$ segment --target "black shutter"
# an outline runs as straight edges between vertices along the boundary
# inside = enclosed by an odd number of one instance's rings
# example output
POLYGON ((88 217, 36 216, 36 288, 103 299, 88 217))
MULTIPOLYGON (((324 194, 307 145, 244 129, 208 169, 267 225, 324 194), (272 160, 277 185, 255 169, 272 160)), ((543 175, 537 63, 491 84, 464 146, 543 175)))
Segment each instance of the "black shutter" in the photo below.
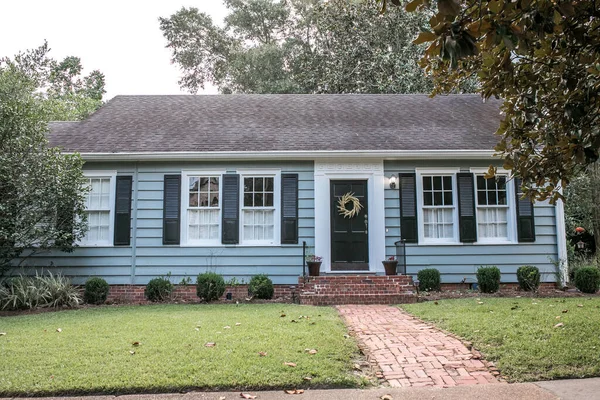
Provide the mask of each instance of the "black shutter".
POLYGON ((281 223, 281 244, 298 244, 298 174, 282 174, 281 178, 282 186, 281 194, 282 198, 281 223))
POLYGON ((168 245, 180 244, 180 234, 181 184, 181 175, 164 175, 164 189, 163 212, 163 244, 168 245))
POLYGON ((417 213, 416 188, 416 175, 413 173, 399 173, 399 180, 400 211, 401 229, 401 239, 407 243, 418 243, 417 213))
POLYGON ((132 176, 117 176, 116 179, 115 214, 114 227, 114 245, 130 245, 131 206, 132 196, 132 176))
POLYGON ((474 177, 472 173, 457 173, 457 181, 459 205, 459 220, 460 242, 476 242, 477 238, 477 225, 475 209, 474 177))
POLYGON ((517 222, 518 242, 535 242, 535 231, 534 208, 533 203, 529 197, 522 198, 523 194, 521 188, 522 180, 519 178, 515 178, 515 189, 517 209, 516 208, 517 222))
POLYGON ((222 203, 222 244, 235 244, 239 243, 239 211, 240 207, 239 196, 239 175, 235 174, 224 174, 222 178, 222 192, 223 196, 222 203))

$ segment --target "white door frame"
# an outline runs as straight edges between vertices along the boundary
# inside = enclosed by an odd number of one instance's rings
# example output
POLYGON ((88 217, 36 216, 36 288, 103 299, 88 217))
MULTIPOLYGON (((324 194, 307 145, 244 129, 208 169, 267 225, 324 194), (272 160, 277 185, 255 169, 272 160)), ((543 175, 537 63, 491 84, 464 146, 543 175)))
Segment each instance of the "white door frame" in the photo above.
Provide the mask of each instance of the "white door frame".
POLYGON ((315 161, 314 183, 315 187, 315 254, 323 257, 323 263, 321 268, 323 272, 331 272, 331 220, 330 197, 330 186, 331 180, 367 180, 368 210, 368 224, 369 272, 384 272, 382 262, 385 257, 385 220, 384 187, 385 180, 384 176, 383 161, 379 160, 365 161, 342 160, 334 162, 315 161))

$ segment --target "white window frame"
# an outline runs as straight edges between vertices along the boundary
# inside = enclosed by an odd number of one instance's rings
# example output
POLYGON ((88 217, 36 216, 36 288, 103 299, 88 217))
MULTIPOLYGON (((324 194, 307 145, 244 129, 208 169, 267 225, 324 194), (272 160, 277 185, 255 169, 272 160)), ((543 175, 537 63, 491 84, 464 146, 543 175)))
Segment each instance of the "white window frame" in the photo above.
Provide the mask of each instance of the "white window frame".
POLYGON ((456 173, 461 172, 459 168, 432 169, 424 168, 414 170, 416 174, 417 209, 419 245, 455 245, 460 244, 459 239, 458 198, 456 173), (453 226, 453 238, 425 238, 424 233, 425 230, 424 215, 423 176, 450 176, 452 180, 453 218, 452 216, 453 226))
POLYGON ((81 247, 114 247, 114 221, 115 209, 116 181, 117 171, 113 170, 107 171, 84 171, 84 177, 90 179, 106 178, 110 180, 109 207, 109 224, 108 241, 87 241, 85 237, 80 240, 78 244, 81 247))
POLYGON ((509 171, 502 168, 497 169, 496 174, 506 176, 507 215, 507 239, 499 238, 485 238, 480 236, 479 221, 477 217, 479 206, 477 200, 477 175, 482 175, 488 172, 488 168, 471 168, 470 172, 474 174, 474 183, 475 203, 477 227, 477 234, 478 236, 476 244, 484 245, 493 244, 512 244, 517 243, 516 218, 516 206, 515 193, 514 178, 509 171))
POLYGON ((181 239, 180 246, 201 247, 207 247, 222 246, 222 218, 223 200, 222 196, 223 178, 225 171, 221 170, 216 170, 204 169, 202 170, 198 170, 182 171, 181 200, 181 211, 182 209, 180 227, 181 239), (189 177, 195 177, 193 176, 212 177, 219 177, 219 215, 218 219, 219 223, 218 230, 218 238, 212 240, 208 239, 202 240, 190 240, 188 236, 189 220, 189 177))
POLYGON ((239 170, 236 172, 240 175, 239 230, 240 245, 245 246, 279 246, 281 243, 281 195, 281 170, 266 169, 264 170, 257 169, 255 170, 239 170), (274 231, 274 236, 273 240, 244 240, 243 228, 244 226, 244 211, 247 207, 244 206, 244 178, 251 177, 274 177, 273 185, 274 231))

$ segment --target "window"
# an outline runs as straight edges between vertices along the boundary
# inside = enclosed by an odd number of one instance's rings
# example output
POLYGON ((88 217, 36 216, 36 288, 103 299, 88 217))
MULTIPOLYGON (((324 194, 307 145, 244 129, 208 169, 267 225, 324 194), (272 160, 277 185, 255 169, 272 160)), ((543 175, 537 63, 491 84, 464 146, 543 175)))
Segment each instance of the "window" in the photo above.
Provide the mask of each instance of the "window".
POLYGON ((188 188, 187 199, 187 243, 218 243, 220 236, 220 215, 221 207, 220 184, 220 175, 187 175, 188 188))
POLYGON ((509 240, 508 217, 507 184, 507 177, 498 175, 495 178, 487 179, 482 175, 476 175, 477 204, 478 237, 482 241, 491 240, 509 240))
POLYGON ((453 176, 433 175, 422 175, 422 191, 423 237, 425 241, 429 240, 439 242, 455 242, 455 212, 453 182, 453 176))
POLYGON ((273 244, 276 240, 275 176, 242 176, 243 191, 242 202, 242 243, 258 243, 273 244))
POLYGON ((86 200, 86 211, 88 223, 88 230, 85 236, 82 240, 82 245, 109 246, 113 244, 113 220, 114 198, 114 175, 108 175, 102 176, 92 173, 86 173, 89 189, 86 200))

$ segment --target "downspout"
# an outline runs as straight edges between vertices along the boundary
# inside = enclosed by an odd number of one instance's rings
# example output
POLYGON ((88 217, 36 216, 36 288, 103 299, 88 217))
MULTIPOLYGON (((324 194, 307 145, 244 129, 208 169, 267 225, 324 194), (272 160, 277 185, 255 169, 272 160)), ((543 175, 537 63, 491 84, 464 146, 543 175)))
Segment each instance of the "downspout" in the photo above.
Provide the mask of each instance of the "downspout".
POLYGON ((131 272, 130 283, 133 285, 135 282, 136 267, 137 257, 137 237, 138 233, 137 231, 138 209, 138 188, 139 184, 138 175, 138 161, 135 164, 134 176, 134 180, 132 208, 132 239, 131 244, 132 248, 131 267, 131 272))

